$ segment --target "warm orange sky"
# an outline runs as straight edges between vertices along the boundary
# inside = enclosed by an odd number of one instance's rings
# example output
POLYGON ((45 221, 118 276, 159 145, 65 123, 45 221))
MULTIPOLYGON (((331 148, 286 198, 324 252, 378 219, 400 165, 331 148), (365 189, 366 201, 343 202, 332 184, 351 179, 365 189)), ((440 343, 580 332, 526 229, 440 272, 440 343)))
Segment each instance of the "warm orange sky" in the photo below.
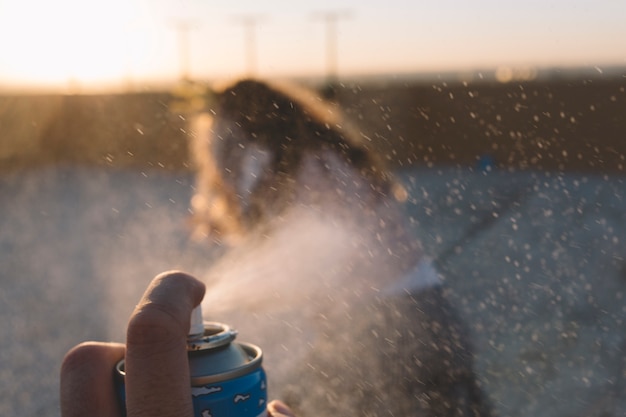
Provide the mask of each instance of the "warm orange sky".
POLYGON ((64 88, 73 84, 87 87, 100 83, 116 85, 135 85, 158 80, 176 80, 184 68, 192 78, 209 79, 244 75, 251 67, 258 76, 322 75, 326 72, 325 26, 317 11, 347 11, 338 21, 338 71, 340 75, 371 73, 396 73, 494 68, 502 65, 525 66, 626 65, 626 0, 528 0, 516 2, 488 0, 434 0, 430 1, 390 0, 385 1, 327 0, 300 2, 282 0, 223 2, 204 0, 110 0, 100 2, 73 0, 0 0, 0 88, 40 85, 64 88), (255 18, 254 63, 247 62, 244 16, 255 18), (180 35, 186 33, 188 53, 181 55, 180 35), (178 30, 182 22, 189 28, 186 32, 178 30))

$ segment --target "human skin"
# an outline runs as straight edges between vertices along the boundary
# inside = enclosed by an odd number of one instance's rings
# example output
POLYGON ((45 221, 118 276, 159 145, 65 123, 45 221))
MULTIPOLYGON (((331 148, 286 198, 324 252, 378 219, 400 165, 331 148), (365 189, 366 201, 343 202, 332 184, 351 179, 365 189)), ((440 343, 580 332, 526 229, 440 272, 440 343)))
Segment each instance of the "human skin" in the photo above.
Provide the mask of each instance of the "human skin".
MULTIPOLYGON (((193 411, 186 343, 192 309, 199 304, 204 295, 205 287, 203 283, 184 273, 173 271, 158 275, 151 283, 133 312, 128 324, 126 345, 117 343, 87 342, 80 344, 69 351, 65 357, 61 366, 60 387, 61 413, 63 417, 85 416, 98 417, 119 417, 121 414, 113 380, 113 368, 118 361, 125 357, 126 375, 127 417, 193 417, 193 411)), ((272 401, 266 406, 271 417, 294 417, 286 405, 279 401, 272 401)))

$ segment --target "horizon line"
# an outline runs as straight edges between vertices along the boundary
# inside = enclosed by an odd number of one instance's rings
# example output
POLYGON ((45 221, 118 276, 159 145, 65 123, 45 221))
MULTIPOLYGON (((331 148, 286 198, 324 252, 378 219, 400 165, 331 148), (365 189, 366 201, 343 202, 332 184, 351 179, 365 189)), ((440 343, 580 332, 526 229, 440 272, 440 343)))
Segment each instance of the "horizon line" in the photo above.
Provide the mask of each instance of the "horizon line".
POLYGON ((115 81, 92 81, 80 83, 80 80, 70 79, 65 83, 55 83, 51 85, 46 83, 10 82, 6 84, 0 79, 0 94, 33 95, 64 95, 115 94, 171 91, 185 83, 208 86, 225 83, 223 81, 251 78, 270 80, 284 80, 321 87, 328 84, 330 79, 337 83, 408 82, 495 82, 502 83, 584 78, 626 78, 626 64, 615 63, 604 65, 550 65, 542 66, 506 65, 469 69, 415 70, 363 72, 354 72, 332 77, 324 74, 302 74, 265 76, 240 74, 231 76, 196 77, 192 76, 184 79, 174 76, 155 78, 143 78, 119 79, 115 81))

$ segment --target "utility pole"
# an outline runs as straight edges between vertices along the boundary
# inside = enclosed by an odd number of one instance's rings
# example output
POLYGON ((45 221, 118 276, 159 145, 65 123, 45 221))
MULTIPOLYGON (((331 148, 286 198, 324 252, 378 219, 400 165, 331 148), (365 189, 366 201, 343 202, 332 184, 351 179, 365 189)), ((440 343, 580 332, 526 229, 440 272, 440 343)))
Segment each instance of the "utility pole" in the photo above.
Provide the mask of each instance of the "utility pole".
POLYGON ((337 28, 339 19, 343 19, 350 18, 352 14, 347 10, 335 10, 333 11, 329 11, 317 12, 313 14, 313 18, 323 21, 325 25, 326 47, 326 76, 328 87, 336 84, 338 77, 338 32, 337 28))
POLYGON ((189 31, 195 28, 190 20, 180 20, 173 23, 173 28, 177 31, 179 55, 180 69, 179 67, 180 74, 179 76, 180 80, 186 82, 191 80, 190 75, 190 59, 189 36, 189 31))
POLYGON ((244 29, 245 43, 245 49, 246 71, 248 77, 252 77, 256 75, 257 67, 257 52, 256 29, 257 25, 263 17, 259 15, 240 15, 235 17, 235 22, 242 25, 244 29))

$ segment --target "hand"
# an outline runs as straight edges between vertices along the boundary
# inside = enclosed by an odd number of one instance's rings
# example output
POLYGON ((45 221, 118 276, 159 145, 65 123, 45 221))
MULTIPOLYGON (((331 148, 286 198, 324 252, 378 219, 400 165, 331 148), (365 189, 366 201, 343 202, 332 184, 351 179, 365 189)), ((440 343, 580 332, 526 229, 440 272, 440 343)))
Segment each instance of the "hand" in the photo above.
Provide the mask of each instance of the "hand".
MULTIPOLYGON (((121 416, 113 379, 113 370, 118 361, 125 357, 126 377, 127 413, 128 417, 193 417, 193 409, 186 346, 186 341, 192 309, 199 304, 203 297, 205 289, 203 283, 188 275, 177 272, 168 272, 155 277, 131 316, 127 331, 127 344, 89 342, 81 344, 69 351, 62 364, 60 390, 62 417, 86 416, 95 417, 117 417, 121 416)), ((291 411, 283 402, 273 401, 266 406, 271 417, 294 417, 291 411)))

